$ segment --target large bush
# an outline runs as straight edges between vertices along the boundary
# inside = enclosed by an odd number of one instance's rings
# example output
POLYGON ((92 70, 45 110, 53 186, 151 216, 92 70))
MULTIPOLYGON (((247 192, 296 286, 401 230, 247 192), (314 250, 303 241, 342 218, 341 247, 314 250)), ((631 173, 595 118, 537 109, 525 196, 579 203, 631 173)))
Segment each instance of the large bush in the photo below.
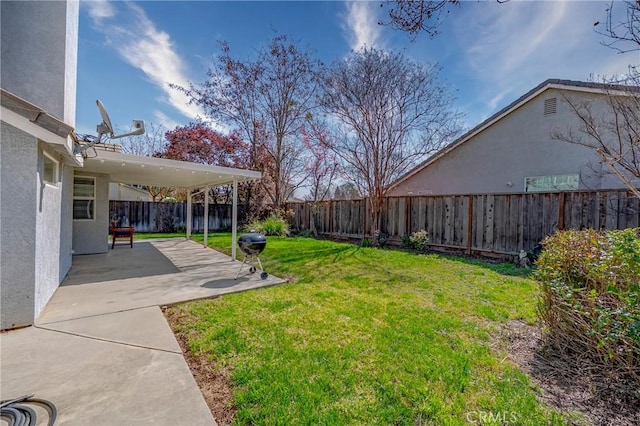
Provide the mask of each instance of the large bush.
POLYGON ((538 261, 538 277, 542 285, 542 296, 539 306, 540 317, 546 328, 546 337, 553 348, 578 360, 590 363, 590 368, 601 368, 602 373, 620 383, 626 383, 622 390, 627 390, 636 397, 640 397, 640 315, 640 240, 637 229, 629 229, 622 231, 598 232, 593 230, 575 231, 560 231, 544 240, 544 250, 538 261))

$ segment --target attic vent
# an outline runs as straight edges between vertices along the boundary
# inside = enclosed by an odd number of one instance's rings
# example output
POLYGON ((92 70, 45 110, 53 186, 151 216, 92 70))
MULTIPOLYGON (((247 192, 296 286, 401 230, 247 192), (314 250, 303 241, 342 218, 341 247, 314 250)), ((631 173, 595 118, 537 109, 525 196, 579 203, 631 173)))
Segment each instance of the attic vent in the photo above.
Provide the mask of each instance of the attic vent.
POLYGON ((555 98, 549 98, 544 100, 544 114, 545 116, 549 115, 554 114, 557 112, 557 98, 553 97, 555 98))

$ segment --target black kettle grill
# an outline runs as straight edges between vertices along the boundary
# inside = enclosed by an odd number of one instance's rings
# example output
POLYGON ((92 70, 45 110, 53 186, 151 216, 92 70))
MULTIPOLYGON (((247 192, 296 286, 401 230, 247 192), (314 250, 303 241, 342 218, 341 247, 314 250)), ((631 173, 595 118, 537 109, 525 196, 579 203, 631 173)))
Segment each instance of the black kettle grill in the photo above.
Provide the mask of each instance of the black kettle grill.
POLYGON ((249 272, 251 275, 257 271, 256 264, 259 266, 261 272, 260 277, 265 281, 268 277, 268 273, 264 271, 258 255, 263 251, 267 243, 266 237, 260 233, 252 232, 240 236, 238 240, 238 246, 244 255, 244 259, 239 269, 235 279, 238 278, 243 267, 246 263, 250 265, 249 272))

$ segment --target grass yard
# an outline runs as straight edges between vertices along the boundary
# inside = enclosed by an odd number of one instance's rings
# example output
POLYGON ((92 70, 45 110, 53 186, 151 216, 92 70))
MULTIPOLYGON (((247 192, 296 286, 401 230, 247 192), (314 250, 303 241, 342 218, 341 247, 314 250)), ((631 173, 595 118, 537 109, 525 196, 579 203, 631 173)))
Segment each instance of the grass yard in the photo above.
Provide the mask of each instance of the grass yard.
MULTIPOLYGON (((536 386, 510 362, 499 332, 509 320, 519 319, 534 323, 538 285, 533 279, 512 275, 514 268, 432 255, 417 255, 398 251, 373 249, 315 239, 270 237, 261 259, 267 272, 292 279, 292 283, 170 307, 170 316, 180 319, 175 331, 186 338, 194 356, 205 356, 219 373, 227 374, 231 381, 236 424, 274 425, 309 424, 413 425, 502 424, 564 424, 563 417, 536 401, 536 386)), ((210 246, 230 254, 230 234, 210 235, 210 246)))

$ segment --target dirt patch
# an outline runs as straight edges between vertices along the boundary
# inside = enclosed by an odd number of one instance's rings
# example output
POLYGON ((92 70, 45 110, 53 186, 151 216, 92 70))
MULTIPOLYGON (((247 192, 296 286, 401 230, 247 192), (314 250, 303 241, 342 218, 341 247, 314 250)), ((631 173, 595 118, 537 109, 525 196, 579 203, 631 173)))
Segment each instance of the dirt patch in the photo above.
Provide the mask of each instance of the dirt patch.
MULTIPOLYGON (((552 350, 544 345, 540 329, 520 321, 510 321, 503 331, 502 336, 507 345, 508 358, 530 376, 541 389, 539 399, 556 410, 570 415, 574 413, 584 416, 589 424, 601 426, 631 426, 640 424, 640 401, 621 400, 612 382, 608 390, 607 379, 603 372, 589 368, 588 362, 570 361, 559 356, 552 350)), ((579 420, 573 424, 583 424, 579 420)))
POLYGON ((176 312, 163 306, 162 310, 182 350, 185 359, 193 375, 214 418, 219 426, 226 426, 231 424, 237 412, 237 408, 233 405, 232 384, 229 371, 224 369, 218 369, 211 361, 207 360, 206 356, 198 355, 194 355, 190 350, 188 344, 188 336, 185 332, 180 332, 178 325, 182 317, 176 312))

